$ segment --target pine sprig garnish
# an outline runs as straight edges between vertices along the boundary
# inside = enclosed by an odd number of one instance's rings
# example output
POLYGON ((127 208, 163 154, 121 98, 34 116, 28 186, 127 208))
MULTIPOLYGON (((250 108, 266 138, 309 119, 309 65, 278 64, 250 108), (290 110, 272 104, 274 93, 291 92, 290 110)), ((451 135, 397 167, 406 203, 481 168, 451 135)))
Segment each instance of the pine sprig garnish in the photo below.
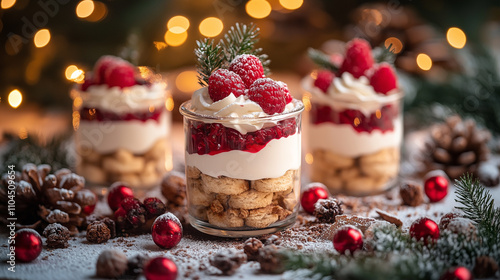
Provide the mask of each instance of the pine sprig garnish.
POLYGON ((223 50, 220 44, 214 45, 214 41, 207 38, 201 41, 197 40, 196 42, 198 47, 195 51, 195 54, 198 62, 197 66, 198 76, 198 83, 202 86, 207 86, 209 78, 212 72, 216 70, 222 66, 224 59, 223 50))
POLYGON ((386 49, 384 46, 380 46, 376 48, 373 50, 373 54, 374 58, 377 63, 386 62, 392 64, 394 64, 394 62, 396 58, 395 47, 394 49, 392 42, 386 49))
POLYGON ((334 72, 338 71, 338 67, 333 63, 328 55, 319 50, 311 48, 309 48, 308 51, 308 55, 311 60, 319 67, 334 72))
POLYGON ((457 196, 456 201, 463 206, 456 207, 463 211, 465 217, 475 222, 484 232, 491 241, 492 242, 496 242, 500 241, 500 208, 494 208, 494 201, 491 194, 480 184, 477 178, 473 178, 472 174, 465 174, 456 182, 457 190, 457 196))

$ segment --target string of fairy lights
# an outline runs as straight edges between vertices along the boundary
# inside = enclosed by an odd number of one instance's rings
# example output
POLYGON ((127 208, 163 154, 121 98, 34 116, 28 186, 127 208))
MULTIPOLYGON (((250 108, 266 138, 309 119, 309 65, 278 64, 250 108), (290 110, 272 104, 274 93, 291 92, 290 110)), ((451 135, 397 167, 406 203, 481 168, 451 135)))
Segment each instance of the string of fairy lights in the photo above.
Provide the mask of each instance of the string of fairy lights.
MULTIPOLYGON (((163 41, 154 41, 153 43, 157 50, 159 51, 168 47, 178 47, 183 45, 186 41, 190 33, 196 34, 198 33, 205 37, 217 37, 224 29, 224 23, 219 17, 207 17, 203 19, 197 24, 197 28, 192 28, 193 22, 185 15, 175 15, 168 19, 166 26, 166 30, 163 37, 163 41)), ((89 0, 82 0, 76 5, 75 13, 78 18, 91 22, 98 22, 107 17, 108 9, 105 3, 99 1, 89 0)), ((251 0, 245 3, 245 11, 250 18, 259 19, 264 19, 269 16, 276 5, 272 5, 271 0, 251 0)), ((191 82, 196 80, 196 72, 189 70, 180 72, 175 79, 175 84, 178 89, 183 92, 191 92, 197 88, 197 82, 191 82)), ((465 46, 467 39, 465 34, 460 28, 452 27, 448 29, 446 36, 448 44, 456 49, 460 49, 465 46)), ((61 70, 67 80, 79 83, 83 82, 85 75, 85 71, 78 66, 73 64, 67 66, 61 70)), ((44 28, 37 31, 33 38, 33 43, 36 48, 45 48, 51 41, 51 33, 49 29, 44 28)), ((8 94, 8 104, 13 108, 18 108, 21 104, 23 100, 23 94, 19 88, 14 88, 8 94)), ((429 55, 425 53, 418 53, 415 58, 418 67, 426 72, 431 69, 433 61, 429 55)), ((287 11, 295 11, 303 6, 303 0, 279 0, 279 9, 283 9, 287 11)), ((394 37, 390 37, 385 40, 386 47, 392 44, 395 53, 400 53, 404 46, 400 39, 394 37)), ((16 0, 0 0, 0 9, 7 10, 16 5, 16 0)), ((3 26, 0 19, 0 32, 3 26)))

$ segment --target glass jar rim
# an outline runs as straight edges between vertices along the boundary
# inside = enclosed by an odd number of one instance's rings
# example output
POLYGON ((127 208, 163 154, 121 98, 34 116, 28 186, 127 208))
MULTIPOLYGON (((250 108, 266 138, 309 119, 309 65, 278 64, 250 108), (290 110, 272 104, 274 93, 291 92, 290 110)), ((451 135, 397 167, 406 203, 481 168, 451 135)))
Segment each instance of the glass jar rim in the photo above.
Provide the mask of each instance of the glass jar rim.
POLYGON ((294 106, 293 110, 288 112, 270 115, 264 116, 251 117, 245 116, 241 117, 223 116, 217 116, 202 114, 196 112, 192 110, 191 105, 191 100, 186 101, 181 104, 179 110, 182 115, 190 119, 199 120, 209 120, 219 122, 241 122, 239 121, 248 122, 256 122, 275 121, 284 120, 298 115, 303 112, 304 108, 303 103, 299 100, 293 98, 294 106))

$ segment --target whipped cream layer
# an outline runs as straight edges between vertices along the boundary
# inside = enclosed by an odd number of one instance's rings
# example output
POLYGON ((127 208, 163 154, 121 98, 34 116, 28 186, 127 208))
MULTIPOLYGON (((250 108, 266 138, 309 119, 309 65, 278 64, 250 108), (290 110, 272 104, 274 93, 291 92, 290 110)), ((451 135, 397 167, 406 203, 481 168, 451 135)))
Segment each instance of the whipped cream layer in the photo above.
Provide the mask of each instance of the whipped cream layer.
POLYGON ((149 86, 143 85, 136 85, 126 88, 112 87, 110 88, 106 85, 92 85, 85 91, 74 90, 76 94, 82 98, 82 107, 96 108, 119 114, 140 111, 148 110, 151 106, 156 108, 164 105, 166 92, 166 84, 162 83, 154 83, 149 86))
MULTIPOLYGON (((265 122, 256 118, 271 116, 262 110, 261 106, 255 102, 252 101, 243 95, 237 97, 232 93, 223 99, 215 102, 212 101, 208 93, 208 88, 204 87, 194 92, 191 100, 191 104, 193 112, 202 115, 214 117, 226 117, 235 118, 229 120, 226 122, 221 122, 224 126, 232 128, 243 134, 259 130, 264 127, 272 126, 276 125, 276 122, 270 121, 265 122)), ((289 113, 295 109, 295 104, 299 104, 302 106, 300 102, 298 103, 292 102, 287 104, 283 113, 289 113)), ((206 120, 208 123, 210 120, 206 120)))
POLYGON ((171 119, 171 113, 165 109, 159 117, 158 121, 151 119, 144 121, 137 120, 123 121, 104 121, 100 122, 81 120, 78 130, 76 131, 77 143, 84 149, 90 148, 101 154, 106 154, 114 152, 119 149, 124 149, 138 155, 143 154, 150 150, 159 139, 165 139, 170 131, 171 119))
POLYGON ((198 167, 197 168, 203 173, 213 177, 224 176, 234 178, 249 180, 255 180, 267 178, 276 178, 282 176, 290 169, 295 170, 300 168, 301 164, 301 133, 296 133, 285 138, 275 139, 271 140, 263 149, 256 153, 246 152, 247 151, 234 150, 214 155, 206 155, 190 154, 186 152, 186 165, 198 167))
POLYGON ((309 147, 311 151, 318 149, 322 149, 330 151, 334 153, 348 157, 356 157, 377 152, 382 149, 392 147, 399 147, 402 140, 403 130, 401 117, 394 118, 394 130, 383 132, 379 130, 374 130, 370 133, 362 131, 358 132, 349 124, 336 124, 327 122, 316 125, 312 124, 308 126, 308 135, 309 147))
POLYGON ((333 80, 326 93, 314 86, 314 79, 310 76, 303 78, 302 87, 313 95, 313 102, 321 104, 329 105, 336 110, 340 111, 346 108, 360 110, 364 115, 369 115, 379 109, 384 105, 398 100, 401 96, 396 88, 386 95, 376 93, 370 83, 367 77, 363 76, 357 79, 347 72, 345 72, 339 77, 335 77, 333 80))

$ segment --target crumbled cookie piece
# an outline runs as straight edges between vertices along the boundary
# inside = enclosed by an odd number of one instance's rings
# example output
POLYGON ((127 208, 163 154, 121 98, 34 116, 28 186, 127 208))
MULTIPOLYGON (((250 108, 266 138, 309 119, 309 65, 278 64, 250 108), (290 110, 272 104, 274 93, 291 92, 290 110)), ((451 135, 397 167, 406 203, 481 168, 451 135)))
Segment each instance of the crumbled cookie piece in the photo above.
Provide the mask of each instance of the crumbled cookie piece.
POLYGON ((116 237, 116 225, 115 221, 107 217, 100 219, 101 223, 102 222, 107 226, 110 231, 110 237, 111 239, 116 237))
POLYGON ((111 236, 110 230, 106 224, 104 222, 100 221, 96 221, 88 225, 86 235, 87 240, 91 243, 101 243, 105 242, 109 240, 111 236))
POLYGON ((258 261, 260 264, 261 271, 264 273, 273 274, 280 274, 285 271, 284 262, 284 257, 275 245, 271 245, 261 248, 259 251, 258 261))
POLYGON ((343 211, 341 207, 342 202, 334 198, 327 199, 321 199, 316 202, 314 211, 314 215, 320 223, 334 223, 337 215, 343 214, 343 211))
POLYGON ((52 223, 54 224, 50 224, 44 229, 43 234, 47 239, 47 246, 50 248, 66 248, 69 246, 68 241, 70 237, 70 233, 68 229, 64 226, 58 223, 52 223))
POLYGON ((424 201, 424 197, 423 190, 422 186, 412 183, 405 183, 400 186, 400 188, 399 192, 402 199, 404 205, 412 206, 414 207, 419 205, 423 203, 424 201))
POLYGON ((96 276, 104 278, 118 278, 124 274, 128 267, 128 261, 126 256, 123 252, 115 250, 104 250, 99 256, 97 260, 96 267, 96 276))
POLYGON ((244 252, 247 256, 247 260, 250 261, 256 261, 258 258, 259 253, 259 249, 263 247, 263 243, 259 240, 255 238, 249 238, 244 242, 244 246, 243 248, 244 252))
POLYGON ((241 265, 243 263, 247 260, 247 256, 243 253, 233 248, 222 250, 217 252, 214 256, 210 258, 210 264, 215 267, 219 269, 225 275, 233 275, 236 271, 241 265))

